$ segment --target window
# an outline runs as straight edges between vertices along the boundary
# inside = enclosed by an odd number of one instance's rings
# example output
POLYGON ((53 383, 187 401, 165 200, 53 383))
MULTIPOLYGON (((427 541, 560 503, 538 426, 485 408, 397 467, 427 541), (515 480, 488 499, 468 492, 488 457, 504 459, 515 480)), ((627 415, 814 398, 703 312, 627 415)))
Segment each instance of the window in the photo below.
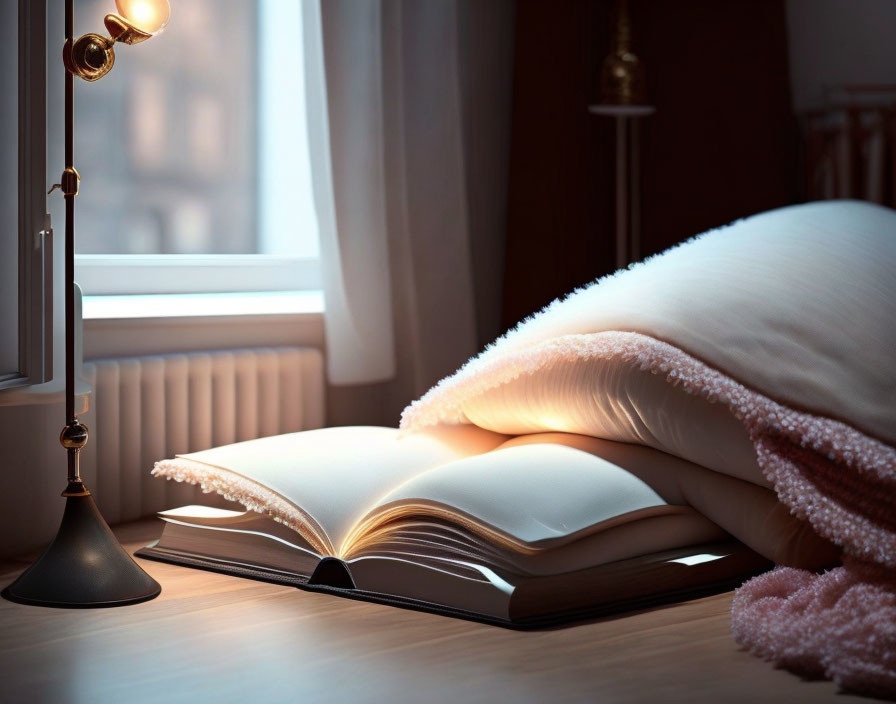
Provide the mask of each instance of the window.
POLYGON ((45 54, 44 3, 20 0, 0 3, 0 59, 4 68, 0 75, 0 284, 0 388, 18 387, 45 382, 52 376, 52 238, 46 211, 44 162, 45 142, 44 58, 45 54))
MULTIPOLYGON (((301 3, 289 0, 191 0, 172 3, 171 23, 161 34, 136 47, 118 47, 115 69, 102 80, 89 84, 78 81, 75 88, 75 163, 83 180, 77 203, 77 279, 87 295, 305 290, 319 288, 317 221, 313 207, 305 115, 302 52, 301 3)), ((112 0, 80 0, 76 5, 75 34, 99 30, 112 0)), ((61 142, 50 146, 61 156, 61 142)), ((63 93, 50 90, 51 102, 63 93)), ((55 60, 57 45, 49 49, 55 60)))
MULTIPOLYGON (((17 374, 19 367, 19 351, 18 296, 8 295, 18 283, 18 256, 19 238, 18 215, 18 78, 17 71, 7 70, 0 73, 0 232, 3 236, 0 245, 0 280, 11 284, 4 284, 3 294, 0 298, 0 323, 2 323, 3 335, 0 339, 0 378, 17 374)), ((16 34, 18 30, 17 7, 14 3, 3 3, 0 7, 0 65, 17 67, 18 61, 16 34)))

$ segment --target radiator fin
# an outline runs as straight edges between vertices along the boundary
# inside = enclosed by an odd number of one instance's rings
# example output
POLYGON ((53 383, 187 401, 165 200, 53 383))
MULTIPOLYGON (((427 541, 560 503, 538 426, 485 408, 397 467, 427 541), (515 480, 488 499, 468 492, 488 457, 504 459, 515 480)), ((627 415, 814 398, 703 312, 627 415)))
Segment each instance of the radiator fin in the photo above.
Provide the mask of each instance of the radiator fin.
POLYGON ((84 377, 93 389, 89 412, 82 417, 90 429, 90 440, 82 455, 82 476, 95 495, 99 507, 110 523, 129 521, 170 507, 210 500, 191 485, 154 479, 149 473, 154 462, 180 454, 254 438, 323 427, 325 407, 322 352, 311 348, 259 348, 93 361, 84 363, 84 377))

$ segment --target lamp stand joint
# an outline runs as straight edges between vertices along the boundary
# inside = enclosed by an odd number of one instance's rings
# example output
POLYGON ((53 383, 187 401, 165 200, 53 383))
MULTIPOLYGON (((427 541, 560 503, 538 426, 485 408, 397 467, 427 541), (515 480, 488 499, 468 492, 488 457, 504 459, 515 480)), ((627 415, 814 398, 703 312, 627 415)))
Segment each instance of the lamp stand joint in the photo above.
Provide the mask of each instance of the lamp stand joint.
POLYGON ((69 481, 65 491, 62 492, 61 496, 66 497, 72 497, 89 496, 91 495, 89 491, 80 479, 73 481, 69 481))
POLYGON ((60 183, 54 184, 48 192, 48 195, 59 189, 63 192, 64 196, 77 196, 79 192, 80 176, 77 170, 73 167, 67 167, 63 172, 60 183))

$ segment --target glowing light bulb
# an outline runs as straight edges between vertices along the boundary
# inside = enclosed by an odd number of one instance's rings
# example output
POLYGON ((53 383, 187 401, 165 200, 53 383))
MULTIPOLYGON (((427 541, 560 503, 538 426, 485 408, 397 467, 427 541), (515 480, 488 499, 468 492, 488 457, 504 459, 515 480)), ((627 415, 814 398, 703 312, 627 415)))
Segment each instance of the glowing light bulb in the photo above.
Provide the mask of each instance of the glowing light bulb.
POLYGON ((168 0, 116 0, 115 4, 121 17, 138 29, 149 34, 155 34, 161 31, 167 24, 170 14, 170 6, 168 0))

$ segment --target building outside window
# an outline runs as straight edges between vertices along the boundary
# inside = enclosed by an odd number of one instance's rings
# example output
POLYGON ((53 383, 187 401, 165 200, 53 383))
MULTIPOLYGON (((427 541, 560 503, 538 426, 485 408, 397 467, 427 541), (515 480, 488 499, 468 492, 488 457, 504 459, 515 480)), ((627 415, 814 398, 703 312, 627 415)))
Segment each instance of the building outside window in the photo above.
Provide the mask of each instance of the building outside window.
MULTIPOLYGON (((208 291, 318 288, 318 227, 312 200, 303 82, 301 4, 292 0, 173 0, 169 27, 136 50, 119 46, 114 71, 96 83, 75 82, 75 162, 83 181, 77 203, 78 217, 76 278, 88 294, 174 293, 197 290, 178 286, 188 274, 182 267, 229 262, 226 275, 214 277, 208 291), (149 276, 127 275, 129 265, 156 270, 149 276), (174 272, 165 268, 172 263, 182 268, 174 272), (263 274, 269 264, 277 273, 263 274)), ((75 34, 102 29, 102 19, 112 6, 110 0, 80 0, 76 3, 75 34)), ((50 124, 50 168, 61 162, 61 139, 50 124)), ((50 114, 62 93, 50 86, 50 114)), ((50 41, 51 66, 57 66, 57 43, 50 41)), ((62 14, 51 9, 50 18, 62 14)))

